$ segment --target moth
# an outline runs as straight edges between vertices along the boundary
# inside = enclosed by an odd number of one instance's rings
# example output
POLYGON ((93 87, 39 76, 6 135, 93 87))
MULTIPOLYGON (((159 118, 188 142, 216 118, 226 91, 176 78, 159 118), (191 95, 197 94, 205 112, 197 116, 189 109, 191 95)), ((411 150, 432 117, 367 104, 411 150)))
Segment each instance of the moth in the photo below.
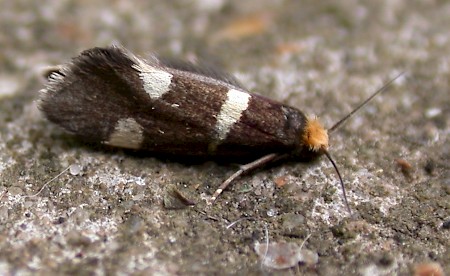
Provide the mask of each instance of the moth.
POLYGON ((84 51, 67 64, 60 66, 49 75, 46 87, 40 91, 40 100, 39 107, 48 120, 87 141, 93 141, 112 146, 173 155, 190 156, 204 156, 218 158, 253 158, 253 162, 241 166, 239 170, 222 183, 212 196, 209 202, 213 202, 232 181, 244 173, 276 160, 288 159, 298 161, 307 161, 325 154, 336 170, 342 187, 346 206, 350 211, 341 174, 329 153, 329 134, 378 93, 385 89, 386 85, 334 126, 327 131, 315 117, 309 117, 297 109, 257 94, 250 93, 231 76, 209 66, 199 66, 191 63, 165 60, 152 55, 146 60, 140 58, 121 46, 111 46, 104 48, 93 48, 84 51))

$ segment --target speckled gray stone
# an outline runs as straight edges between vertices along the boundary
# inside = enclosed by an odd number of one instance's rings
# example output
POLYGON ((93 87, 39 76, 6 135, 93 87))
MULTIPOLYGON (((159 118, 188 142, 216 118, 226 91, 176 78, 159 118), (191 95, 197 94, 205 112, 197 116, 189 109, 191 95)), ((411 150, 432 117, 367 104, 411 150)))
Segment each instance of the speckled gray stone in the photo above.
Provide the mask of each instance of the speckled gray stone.
POLYGON ((449 168, 450 160, 450 32, 450 4, 445 1, 246 1, 204 0, 182 1, 49 1, 0 1, 0 8, 0 254, 0 274, 77 275, 150 274, 168 275, 227 274, 256 275, 266 272, 252 246, 256 242, 265 243, 265 224, 270 242, 286 241, 297 244, 310 235, 303 248, 318 254, 318 263, 276 272, 281 274, 362 275, 409 275, 419 263, 437 263, 450 274, 449 229, 441 226, 450 220, 449 168), (86 145, 44 120, 37 108, 36 101, 45 81, 39 76, 47 66, 65 62, 86 48, 119 43, 143 57, 151 51, 187 59, 198 58, 222 65, 251 90, 299 108, 308 114, 317 114, 327 128, 402 70, 406 75, 330 136, 330 150, 343 175, 354 217, 348 216, 334 170, 326 159, 310 163, 284 164, 255 172, 237 181, 209 208, 204 201, 225 178, 235 171, 236 165, 192 160, 165 160, 147 155, 86 145), (198 204, 182 209, 167 210, 162 203, 169 188, 174 188, 198 204), (398 165, 399 158, 412 166, 410 177, 405 177, 398 165))

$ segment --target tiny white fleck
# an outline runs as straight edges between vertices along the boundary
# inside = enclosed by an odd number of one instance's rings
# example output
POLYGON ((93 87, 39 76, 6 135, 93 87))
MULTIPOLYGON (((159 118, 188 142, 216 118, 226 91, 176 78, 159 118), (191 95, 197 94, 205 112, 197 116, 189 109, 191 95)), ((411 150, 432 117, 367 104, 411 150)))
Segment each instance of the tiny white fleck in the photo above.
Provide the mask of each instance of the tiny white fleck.
POLYGON ((273 217, 277 215, 277 211, 275 209, 271 208, 272 209, 267 210, 267 212, 266 212, 268 217, 273 217))
POLYGON ((433 118, 441 114, 442 112, 443 111, 439 108, 434 107, 436 108, 431 108, 426 110, 425 114, 427 118, 433 118))

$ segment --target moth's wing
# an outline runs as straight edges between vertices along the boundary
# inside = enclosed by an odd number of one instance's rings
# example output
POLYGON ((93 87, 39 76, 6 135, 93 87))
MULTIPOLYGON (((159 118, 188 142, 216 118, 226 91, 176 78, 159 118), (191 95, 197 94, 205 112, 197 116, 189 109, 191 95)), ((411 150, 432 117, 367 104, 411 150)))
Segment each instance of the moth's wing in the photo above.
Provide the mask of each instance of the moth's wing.
MULTIPOLYGON (((86 140, 102 142, 110 145, 131 148, 136 148, 161 149, 161 144, 165 146, 162 150, 170 151, 169 145, 176 147, 184 141, 183 137, 191 142, 195 139, 195 145, 192 145, 192 151, 199 152, 198 145, 207 144, 209 137, 203 134, 208 125, 198 116, 191 118, 179 107, 196 100, 187 97, 186 93, 171 103, 163 100, 151 98, 144 88, 144 84, 136 65, 143 62, 121 47, 109 47, 107 48, 95 48, 84 51, 70 62, 51 74, 46 88, 42 90, 39 105, 46 117, 51 121, 86 140)), ((157 63, 156 59, 146 64, 159 72, 164 72, 164 67, 157 63)), ((207 113, 209 109, 207 101, 201 101, 207 113)))
POLYGON ((203 155, 211 154, 210 145, 218 136, 215 129, 217 117, 230 89, 239 89, 230 79, 218 71, 204 69, 189 63, 176 66, 162 62, 153 56, 145 62, 121 47, 91 48, 83 52, 69 63, 59 67, 50 74, 47 87, 41 91, 40 108, 48 119, 74 134, 86 140, 100 142, 114 146, 138 149, 144 149, 163 153, 203 155), (151 89, 159 90, 166 81, 167 92, 160 95, 152 95, 151 89))
POLYGON ((300 111, 265 97, 253 93, 248 106, 242 115, 239 121, 234 124, 225 141, 218 146, 217 150, 219 153, 234 152, 241 152, 256 153, 260 156, 271 153, 291 153, 300 146, 301 140, 307 120, 307 117, 300 111))
POLYGON ((228 84, 245 91, 247 90, 234 76, 224 71, 216 65, 203 60, 200 60, 195 63, 182 60, 165 57, 158 57, 159 60, 163 65, 173 69, 188 72, 195 74, 202 75, 208 77, 212 79, 218 80, 228 84))
POLYGON ((102 142, 114 146, 148 150, 165 153, 188 155, 204 155, 213 154, 227 156, 253 155, 267 151, 278 151, 291 141, 290 135, 284 134, 284 127, 289 125, 284 121, 286 113, 283 106, 260 96, 247 94, 250 99, 247 110, 242 110, 242 118, 235 120, 226 138, 219 141, 220 133, 217 129, 217 117, 224 112, 223 107, 228 100, 230 90, 243 90, 222 73, 192 65, 170 65, 153 57, 145 62, 121 47, 109 47, 86 50, 68 64, 50 75, 47 87, 41 91, 40 108, 49 120, 86 140, 102 142))
POLYGON ((48 84, 41 92, 39 106, 47 118, 67 130, 86 139, 103 141, 114 128, 118 116, 127 116, 133 112, 129 108, 136 103, 137 99, 128 95, 133 86, 132 82, 139 79, 129 74, 132 70, 132 62, 127 56, 123 55, 121 49, 115 48, 95 48, 84 51, 69 63, 61 66, 48 76, 48 84), (131 76, 124 77, 124 72, 131 76))

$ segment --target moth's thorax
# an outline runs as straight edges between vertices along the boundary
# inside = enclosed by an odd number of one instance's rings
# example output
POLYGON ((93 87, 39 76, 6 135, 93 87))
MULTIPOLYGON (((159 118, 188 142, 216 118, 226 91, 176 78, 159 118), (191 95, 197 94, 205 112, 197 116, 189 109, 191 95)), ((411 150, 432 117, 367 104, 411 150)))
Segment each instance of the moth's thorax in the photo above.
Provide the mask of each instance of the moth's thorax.
POLYGON ((301 138, 302 144, 308 147, 310 151, 317 152, 323 150, 327 150, 329 145, 328 134, 326 129, 322 125, 316 117, 308 117, 307 120, 305 130, 301 138))

